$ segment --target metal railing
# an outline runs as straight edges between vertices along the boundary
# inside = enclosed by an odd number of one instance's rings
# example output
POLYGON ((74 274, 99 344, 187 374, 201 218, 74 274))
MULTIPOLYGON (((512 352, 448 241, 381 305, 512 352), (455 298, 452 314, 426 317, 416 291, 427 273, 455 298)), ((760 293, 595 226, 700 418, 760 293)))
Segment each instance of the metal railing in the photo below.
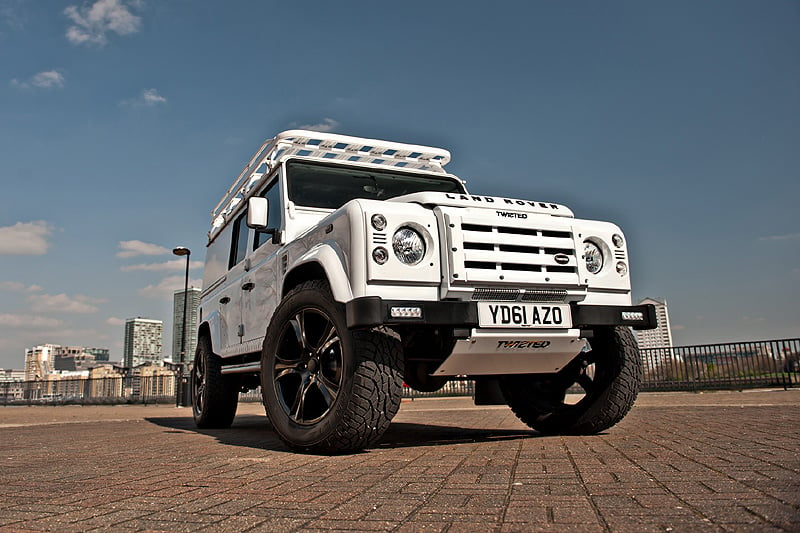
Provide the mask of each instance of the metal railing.
MULTIPOLYGON (((689 391, 780 387, 786 389, 800 385, 800 338, 661 348, 640 349, 643 371, 641 388, 642 392, 663 391, 689 391)), ((0 381, 0 405, 125 404, 171 403, 175 401, 176 376, 169 374, 154 376, 112 376, 100 378, 69 378, 28 381, 0 381)), ((456 396, 472 396, 474 392, 474 380, 457 379, 448 382, 438 391, 426 393, 403 387, 403 398, 421 398, 456 396)), ((240 395, 240 402, 261 402, 260 388, 240 395)))
POLYGON ((743 389, 773 387, 789 388, 797 385, 800 377, 800 338, 763 341, 757 341, 662 348, 640 349, 643 367, 642 391, 664 391, 734 389, 743 389))

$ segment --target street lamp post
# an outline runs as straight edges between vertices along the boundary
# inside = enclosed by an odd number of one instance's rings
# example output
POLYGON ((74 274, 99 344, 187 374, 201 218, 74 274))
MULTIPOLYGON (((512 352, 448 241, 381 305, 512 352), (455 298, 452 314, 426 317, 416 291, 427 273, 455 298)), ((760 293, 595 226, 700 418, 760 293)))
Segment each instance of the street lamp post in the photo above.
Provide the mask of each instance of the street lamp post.
POLYGON ((173 249, 173 254, 177 256, 186 256, 186 262, 183 309, 182 322, 179 366, 178 375, 178 382, 176 388, 176 407, 180 407, 184 405, 182 392, 185 358, 186 322, 187 305, 190 258, 191 251, 185 247, 177 247, 173 249))

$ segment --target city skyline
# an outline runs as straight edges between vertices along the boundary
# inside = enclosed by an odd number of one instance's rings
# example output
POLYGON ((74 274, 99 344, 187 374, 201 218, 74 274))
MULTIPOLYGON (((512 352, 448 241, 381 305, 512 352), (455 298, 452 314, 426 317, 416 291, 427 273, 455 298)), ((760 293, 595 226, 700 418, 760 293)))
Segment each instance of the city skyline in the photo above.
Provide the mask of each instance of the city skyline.
POLYGON ((454 157, 447 170, 466 180, 471 193, 564 203, 580 218, 614 221, 623 228, 629 247, 634 301, 653 294, 669 300, 674 345, 796 337, 800 318, 800 229, 794 204, 800 190, 800 31, 800 8, 796 3, 731 1, 648 3, 563 3, 511 1, 491 11, 483 2, 466 1, 454 6, 411 1, 404 8, 351 1, 320 5, 102 0, 56 4, 0 0, 0 290, 0 368, 21 368, 26 348, 46 343, 109 347, 113 359, 122 360, 125 316, 149 316, 164 320, 164 346, 173 346, 173 291, 183 288, 185 260, 170 253, 175 246, 191 248, 190 285, 199 288, 211 210, 264 139, 286 129, 305 128, 447 148, 454 157))

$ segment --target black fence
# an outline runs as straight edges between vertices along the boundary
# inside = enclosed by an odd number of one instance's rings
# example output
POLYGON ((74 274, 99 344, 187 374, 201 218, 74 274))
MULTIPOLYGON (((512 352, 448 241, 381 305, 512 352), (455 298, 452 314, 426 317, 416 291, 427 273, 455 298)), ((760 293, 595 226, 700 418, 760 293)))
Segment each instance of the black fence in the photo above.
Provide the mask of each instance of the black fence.
POLYGON ((643 366, 642 391, 688 391, 729 389, 743 389, 771 387, 789 388, 797 386, 800 376, 800 339, 789 339, 661 348, 640 349, 643 366))
MULTIPOLYGON (((795 388, 800 382, 800 338, 790 339, 662 348, 641 349, 643 376, 641 391, 645 392, 660 391, 688 391, 763 388, 795 388)), ((0 381, 0 405, 17 405, 112 404, 133 403, 140 404, 176 402, 177 375, 168 372, 153 376, 128 376, 116 375, 92 378, 50 376, 45 380, 25 381, 0 381)), ((423 393, 404 386, 403 398, 420 398, 458 396, 473 396, 475 383, 470 380, 452 380, 437 392, 423 393)), ((240 401, 261 402, 261 396, 259 389, 240 395, 240 401)), ((184 376, 184 403, 189 403, 188 381, 184 376)))

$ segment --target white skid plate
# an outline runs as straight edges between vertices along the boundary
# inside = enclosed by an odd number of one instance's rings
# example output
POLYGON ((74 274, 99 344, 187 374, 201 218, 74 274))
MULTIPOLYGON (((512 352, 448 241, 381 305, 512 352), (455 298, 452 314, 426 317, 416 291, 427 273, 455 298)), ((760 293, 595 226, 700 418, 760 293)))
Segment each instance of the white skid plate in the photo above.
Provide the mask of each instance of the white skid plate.
POLYGON ((554 373, 560 370, 582 351, 586 341, 579 337, 579 331, 574 329, 561 332, 547 332, 535 333, 530 330, 504 330, 475 330, 471 339, 457 341, 452 353, 433 374, 437 376, 522 374, 531 373, 554 373))

